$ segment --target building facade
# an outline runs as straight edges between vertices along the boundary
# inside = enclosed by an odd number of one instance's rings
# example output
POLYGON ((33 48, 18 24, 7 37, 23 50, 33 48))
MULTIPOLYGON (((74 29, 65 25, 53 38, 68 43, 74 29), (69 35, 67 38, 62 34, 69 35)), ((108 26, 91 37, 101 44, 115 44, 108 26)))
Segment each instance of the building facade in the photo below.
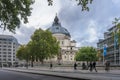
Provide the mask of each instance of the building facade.
POLYGON ((104 39, 99 39, 99 42, 97 43, 97 47, 102 56, 102 60, 103 62, 107 60, 108 61, 110 61, 111 65, 120 65, 120 48, 118 44, 118 40, 117 42, 118 38, 116 37, 116 33, 118 30, 116 26, 111 27, 113 28, 108 29, 108 31, 104 33, 104 39), (106 44, 106 53, 104 56, 104 48, 103 48, 106 44))
POLYGON ((78 48, 76 46, 76 41, 75 40, 71 40, 71 36, 67 29, 66 29, 63 27, 62 26, 56 14, 53 24, 52 25, 52 26, 47 29, 51 32, 52 32, 52 34, 55 38, 56 36, 57 41, 59 41, 60 49, 60 55, 58 57, 54 58, 54 61, 58 60, 59 61, 63 63, 74 62, 75 60, 74 59, 75 55, 78 50, 78 48))
POLYGON ((11 66, 15 64, 16 64, 17 60, 16 57, 16 52, 18 48, 19 44, 16 38, 12 36, 8 35, 0 35, 0 65, 3 66, 11 66))

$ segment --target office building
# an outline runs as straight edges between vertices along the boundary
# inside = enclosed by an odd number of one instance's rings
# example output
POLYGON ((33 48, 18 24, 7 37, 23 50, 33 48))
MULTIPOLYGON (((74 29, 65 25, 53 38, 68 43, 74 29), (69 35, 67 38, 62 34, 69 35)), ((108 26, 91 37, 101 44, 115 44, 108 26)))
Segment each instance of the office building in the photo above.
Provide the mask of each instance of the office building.
POLYGON ((120 48, 118 44, 118 38, 119 38, 117 34, 116 33, 118 32, 118 28, 115 26, 114 26, 109 29, 108 30, 108 31, 104 33, 104 39, 99 39, 99 43, 98 41, 97 46, 98 50, 102 57, 101 60, 101 61, 105 62, 103 61, 110 61, 111 65, 120 65, 120 48), (106 47, 106 52, 104 55, 104 47, 106 47))
POLYGON ((19 44, 16 38, 12 36, 8 35, 0 35, 0 65, 3 66, 11 66, 17 63, 16 54, 16 52, 18 48, 19 44))

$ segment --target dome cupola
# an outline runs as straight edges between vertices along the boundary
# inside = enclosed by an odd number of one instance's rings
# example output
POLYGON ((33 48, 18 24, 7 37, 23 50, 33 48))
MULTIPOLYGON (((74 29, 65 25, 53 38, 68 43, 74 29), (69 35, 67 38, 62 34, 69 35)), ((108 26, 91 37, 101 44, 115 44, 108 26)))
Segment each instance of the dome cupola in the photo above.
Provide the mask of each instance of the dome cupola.
POLYGON ((51 32, 53 33, 51 34, 58 34, 56 33, 65 34, 67 36, 71 37, 69 32, 68 31, 68 30, 61 26, 60 21, 59 23, 59 18, 57 16, 57 14, 54 19, 54 21, 51 27, 47 29, 51 32))

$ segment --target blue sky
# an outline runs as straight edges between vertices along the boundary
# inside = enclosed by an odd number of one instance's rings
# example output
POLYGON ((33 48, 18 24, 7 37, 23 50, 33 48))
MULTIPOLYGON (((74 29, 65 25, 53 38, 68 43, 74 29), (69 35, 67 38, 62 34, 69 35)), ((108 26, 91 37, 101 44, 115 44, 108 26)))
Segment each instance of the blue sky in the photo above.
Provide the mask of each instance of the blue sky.
POLYGON ((29 23, 25 24, 21 23, 21 28, 17 29, 16 30, 16 34, 14 34, 8 31, 4 31, 0 29, 0 34, 7 34, 15 36, 18 40, 18 42, 22 44, 26 44, 30 39, 30 37, 36 29, 40 28, 45 29, 46 29, 51 26, 55 16, 57 12, 57 14, 60 20, 62 26, 66 28, 70 33, 71 35, 71 39, 77 41, 77 46, 81 47, 82 46, 92 46, 96 47, 96 43, 98 42, 98 39, 103 38, 103 33, 112 26, 112 21, 113 21, 115 17, 120 17, 120 0, 93 0, 93 2, 90 6, 89 4, 90 11, 89 12, 85 11, 82 12, 80 6, 77 6, 75 0, 54 0, 54 2, 53 6, 47 6, 47 0, 35 0, 34 6, 33 4, 32 6, 33 8, 31 16, 29 18, 29 23))

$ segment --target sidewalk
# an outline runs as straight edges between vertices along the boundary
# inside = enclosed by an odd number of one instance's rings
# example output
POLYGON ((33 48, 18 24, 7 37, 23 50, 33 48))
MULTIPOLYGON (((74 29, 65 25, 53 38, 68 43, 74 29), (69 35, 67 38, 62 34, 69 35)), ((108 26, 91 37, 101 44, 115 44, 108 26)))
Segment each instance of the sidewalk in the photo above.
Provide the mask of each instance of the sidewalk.
POLYGON ((63 77, 76 79, 83 80, 120 80, 120 76, 119 78, 118 76, 117 78, 112 76, 113 75, 117 76, 120 75, 120 70, 111 70, 110 72, 106 72, 103 70, 98 70, 98 72, 93 71, 93 72, 88 71, 90 70, 78 70, 68 69, 58 68, 50 69, 47 67, 36 68, 38 67, 34 68, 27 68, 29 69, 23 68, 4 68, 2 69, 15 71, 29 73, 35 74, 46 75, 54 76, 63 77), (117 79, 118 77, 119 79, 117 79))

